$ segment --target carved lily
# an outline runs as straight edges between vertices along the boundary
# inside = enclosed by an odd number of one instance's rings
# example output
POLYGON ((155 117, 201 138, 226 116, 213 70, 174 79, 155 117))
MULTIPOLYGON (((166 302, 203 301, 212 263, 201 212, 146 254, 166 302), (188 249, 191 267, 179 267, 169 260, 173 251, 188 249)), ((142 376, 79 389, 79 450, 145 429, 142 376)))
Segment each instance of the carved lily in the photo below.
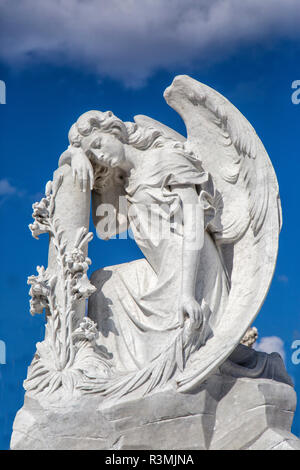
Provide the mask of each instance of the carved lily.
POLYGON ((75 248, 72 252, 67 255, 66 260, 68 267, 69 271, 74 275, 87 272, 88 268, 91 263, 91 261, 87 256, 86 258, 84 254, 81 249, 75 248))
POLYGON ((72 293, 77 300, 82 300, 87 298, 96 291, 96 289, 90 282, 86 274, 84 274, 81 278, 76 281, 76 280, 73 281, 72 292, 72 293))
POLYGON ((39 235, 43 233, 50 232, 49 221, 49 208, 51 205, 51 195, 47 195, 49 196, 42 198, 41 202, 37 202, 32 205, 33 211, 32 217, 34 218, 34 223, 29 225, 29 229, 30 229, 33 237, 37 239, 39 235))
POLYGON ((30 292, 30 311, 32 315, 46 311, 47 317, 47 338, 37 346, 37 353, 31 365, 25 385, 26 390, 34 394, 42 393, 51 394, 62 388, 73 394, 78 385, 89 376, 104 375, 109 368, 106 358, 94 353, 94 343, 98 333, 95 323, 88 319, 83 319, 79 327, 72 333, 72 321, 74 314, 74 305, 76 301, 88 298, 96 289, 89 281, 86 273, 92 261, 84 253, 87 245, 94 235, 83 227, 77 230, 73 249, 70 253, 66 252, 66 242, 59 218, 55 218, 55 198, 63 180, 62 174, 55 182, 48 182, 46 186, 46 197, 33 205, 33 213, 34 221, 29 227, 35 239, 42 233, 50 233, 57 256, 58 268, 57 275, 51 275, 42 267, 37 266, 38 276, 29 276, 30 292), (57 289, 62 289, 65 294, 60 304, 57 298, 57 289))
POLYGON ((90 318, 86 317, 84 317, 78 328, 73 332, 73 338, 77 340, 81 339, 85 339, 91 342, 93 342, 98 336, 98 332, 96 323, 91 320, 90 318))
POLYGON ((49 203, 49 197, 45 197, 47 198, 44 198, 39 202, 34 203, 32 207, 33 207, 33 218, 37 220, 38 222, 42 223, 48 219, 49 215, 48 209, 49 203))
POLYGON ((27 283, 31 286, 29 293, 31 297, 30 302, 30 313, 33 315, 37 313, 43 313, 44 309, 48 308, 48 298, 50 290, 48 283, 48 278, 44 266, 37 266, 38 276, 33 275, 28 277, 27 283))

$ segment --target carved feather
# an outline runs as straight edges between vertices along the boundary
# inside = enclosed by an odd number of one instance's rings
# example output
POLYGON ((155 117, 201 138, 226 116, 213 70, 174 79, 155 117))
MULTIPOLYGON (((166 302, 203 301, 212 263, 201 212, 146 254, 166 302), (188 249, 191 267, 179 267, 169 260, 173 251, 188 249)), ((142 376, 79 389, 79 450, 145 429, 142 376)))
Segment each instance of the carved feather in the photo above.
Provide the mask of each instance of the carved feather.
POLYGON ((167 103, 179 113, 186 124, 188 137, 187 146, 201 159, 204 169, 212 174, 217 189, 221 194, 223 202, 222 212, 220 216, 221 225, 216 237, 222 242, 228 242, 235 241, 242 237, 250 224, 255 236, 259 233, 265 220, 270 194, 278 196, 278 185, 274 171, 266 151, 263 145, 252 126, 236 107, 229 102, 225 97, 209 87, 187 76, 179 76, 174 79, 172 86, 167 88, 164 95, 167 103))

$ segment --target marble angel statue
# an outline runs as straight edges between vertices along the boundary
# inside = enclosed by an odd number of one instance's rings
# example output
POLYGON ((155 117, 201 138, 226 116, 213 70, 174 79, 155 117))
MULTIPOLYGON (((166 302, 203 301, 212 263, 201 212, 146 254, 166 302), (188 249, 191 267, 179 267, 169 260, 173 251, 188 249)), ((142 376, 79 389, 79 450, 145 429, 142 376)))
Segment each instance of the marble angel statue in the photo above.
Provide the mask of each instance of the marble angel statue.
MULTIPOLYGON (((97 324, 98 332, 93 354, 102 354, 103 371, 85 370, 85 379, 76 384, 81 393, 97 393, 109 396, 121 396, 134 392, 145 394, 169 385, 180 391, 191 391, 225 363, 228 357, 239 366, 235 356, 236 348, 259 311, 270 285, 276 260, 281 219, 280 201, 275 173, 262 143, 245 117, 225 98, 213 89, 186 76, 177 76, 165 93, 165 100, 183 117, 187 130, 187 138, 149 117, 135 116, 135 122, 123 122, 111 112, 90 111, 80 116, 69 132, 69 147, 60 157, 59 168, 68 168, 86 202, 91 190, 93 222, 100 237, 107 238, 130 227, 136 242, 144 255, 143 259, 95 271, 90 278, 93 286, 85 297, 90 296, 86 322, 97 324), (108 219, 105 208, 113 208, 108 219)), ((266 366, 264 361, 254 365, 252 374, 262 374, 266 366)), ((88 221, 89 205, 87 201, 84 211, 88 221)), ((74 210, 73 220, 79 210, 74 210)))

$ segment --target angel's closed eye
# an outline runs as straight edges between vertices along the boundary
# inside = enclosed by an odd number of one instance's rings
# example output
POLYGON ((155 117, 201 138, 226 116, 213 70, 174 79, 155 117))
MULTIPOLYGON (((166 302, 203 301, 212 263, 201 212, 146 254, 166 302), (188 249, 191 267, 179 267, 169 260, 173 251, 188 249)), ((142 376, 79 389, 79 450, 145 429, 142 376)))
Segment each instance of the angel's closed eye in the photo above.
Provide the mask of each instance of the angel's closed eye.
POLYGON ((102 148, 101 147, 101 139, 102 138, 98 137, 92 142, 91 147, 91 148, 98 149, 102 148))

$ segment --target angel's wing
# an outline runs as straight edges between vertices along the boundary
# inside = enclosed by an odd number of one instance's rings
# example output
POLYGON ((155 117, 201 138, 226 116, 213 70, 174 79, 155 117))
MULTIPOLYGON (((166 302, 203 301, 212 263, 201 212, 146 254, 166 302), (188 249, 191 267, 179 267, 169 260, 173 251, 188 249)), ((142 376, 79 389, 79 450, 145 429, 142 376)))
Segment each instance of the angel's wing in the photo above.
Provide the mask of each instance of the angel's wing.
MULTIPOLYGON (((281 209, 277 181, 273 168, 263 145, 250 124, 240 112, 224 97, 212 89, 186 76, 178 76, 165 93, 166 101, 180 114, 186 124, 188 136, 186 147, 194 151, 195 155, 200 159, 205 170, 211 173, 218 193, 218 205, 217 222, 215 226, 214 237, 222 254, 231 283, 231 287, 227 307, 211 339, 194 356, 192 371, 188 367, 178 380, 179 389, 183 391, 191 389, 202 381, 220 365, 233 350, 255 318, 266 296, 274 272, 278 246, 278 237, 281 225, 281 209)), ((135 121, 141 126, 158 128, 167 137, 183 142, 185 138, 159 122, 145 116, 136 116, 135 121)))
POLYGON ((214 336, 195 354, 192 368, 187 367, 177 382, 180 391, 189 390, 202 381, 224 361, 238 344, 260 309, 269 288, 275 267, 278 247, 278 238, 281 225, 281 211, 277 180, 274 170, 263 145, 253 128, 243 115, 224 97, 209 87, 187 76, 177 76, 170 87, 166 89, 164 96, 168 104, 180 114, 186 125, 188 138, 185 146, 201 160, 203 168, 211 174, 218 194, 218 214, 214 237, 223 255, 231 284, 227 307, 223 313, 222 317, 214 332, 214 336))
POLYGON ((142 127, 147 127, 157 129, 166 137, 177 141, 184 142, 186 141, 186 138, 171 128, 154 119, 144 115, 135 115, 134 118, 135 123, 142 127))

